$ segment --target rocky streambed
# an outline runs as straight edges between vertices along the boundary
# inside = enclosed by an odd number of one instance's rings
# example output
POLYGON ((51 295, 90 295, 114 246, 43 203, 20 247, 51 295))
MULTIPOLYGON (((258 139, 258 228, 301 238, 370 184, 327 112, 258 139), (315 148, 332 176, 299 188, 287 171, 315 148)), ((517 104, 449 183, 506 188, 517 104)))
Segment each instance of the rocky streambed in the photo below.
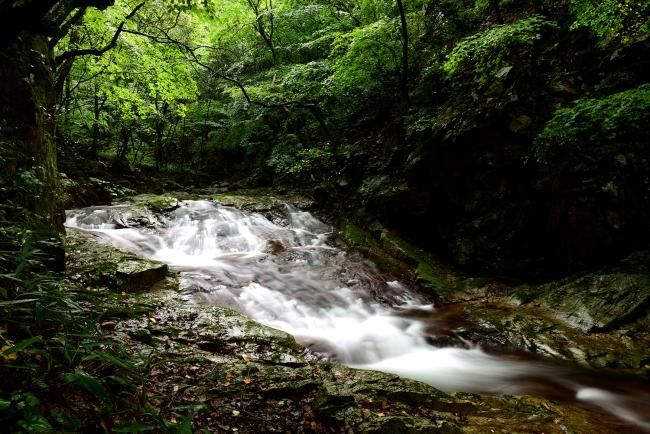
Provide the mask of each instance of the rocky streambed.
MULTIPOLYGON (((307 431, 406 432, 639 432, 647 427, 649 396, 641 380, 648 367, 646 304, 627 301, 618 318, 608 322, 592 317, 591 329, 574 320, 570 312, 589 312, 572 291, 571 280, 553 284, 553 291, 540 287, 507 287, 487 280, 465 278, 380 229, 372 233, 345 224, 342 236, 352 247, 375 260, 383 272, 357 254, 339 249, 330 229, 300 209, 286 206, 284 200, 256 195, 220 195, 221 210, 211 201, 198 206, 172 198, 141 198, 130 204, 93 208, 70 214, 67 244, 69 278, 102 291, 118 291, 123 309, 130 312, 123 320, 103 323, 101 327, 127 341, 132 354, 147 358, 151 368, 148 385, 152 402, 165 414, 192 409, 195 427, 215 432, 307 431), (636 375, 633 382, 627 377, 599 378, 603 367, 621 368, 636 375), (348 367, 338 363, 397 372, 403 376, 348 367), (185 239, 182 245, 161 237, 161 228, 173 233, 173 240, 185 239), (411 283, 429 291, 432 297, 405 288, 411 283), (315 326, 306 319, 324 314, 326 319, 315 326), (275 292, 293 287, 294 299, 275 292), (450 370, 466 362, 472 372, 450 370), (576 306, 557 308, 573 297, 576 306), (273 327, 253 322, 236 309, 273 327), (548 364, 548 358, 572 363, 548 364), (311 277, 304 264, 317 268, 311 277), (155 244, 141 234, 154 235, 155 244), (248 218, 243 227, 233 223, 248 218), (205 245, 219 239, 228 243, 205 245), (445 393, 429 384, 441 384, 445 393), (269 309, 278 299, 285 302, 269 309), (588 371, 571 365, 590 366, 588 371), (541 360, 528 354, 548 356, 541 360), (288 321, 300 314, 301 321, 288 321), (404 353, 412 358, 399 360, 404 353), (421 379, 429 385, 405 377, 421 379), (466 387, 459 387, 460 376, 466 387)), ((628 281, 628 286, 616 286, 621 297, 637 287, 636 299, 643 299, 643 285, 628 281)), ((615 269, 607 275, 635 276, 627 270, 615 269)), ((293 198, 295 205, 308 208, 310 201, 293 198)), ((584 276, 575 278, 584 285, 597 281, 584 276)))

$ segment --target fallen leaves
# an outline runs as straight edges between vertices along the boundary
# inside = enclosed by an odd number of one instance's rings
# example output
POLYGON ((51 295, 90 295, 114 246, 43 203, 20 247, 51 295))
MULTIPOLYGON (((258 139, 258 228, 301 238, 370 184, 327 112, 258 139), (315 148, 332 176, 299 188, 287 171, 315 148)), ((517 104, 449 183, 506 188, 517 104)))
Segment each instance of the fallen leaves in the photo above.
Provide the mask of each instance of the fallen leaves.
POLYGON ((4 345, 0 350, 0 357, 2 357, 3 361, 7 363, 15 362, 13 361, 17 360, 17 354, 16 352, 6 355, 5 354, 6 351, 14 347, 11 345, 4 345))

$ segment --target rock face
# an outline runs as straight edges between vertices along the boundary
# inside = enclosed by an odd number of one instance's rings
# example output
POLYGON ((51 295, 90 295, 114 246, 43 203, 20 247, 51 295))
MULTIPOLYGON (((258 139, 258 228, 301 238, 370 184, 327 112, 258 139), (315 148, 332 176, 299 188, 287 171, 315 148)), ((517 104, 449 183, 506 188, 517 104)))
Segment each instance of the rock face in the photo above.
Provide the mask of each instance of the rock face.
POLYGON ((641 273, 631 274, 620 272, 614 272, 605 274, 591 273, 563 280, 542 286, 541 290, 545 295, 540 299, 543 306, 555 312, 557 318, 586 332, 609 330, 626 321, 632 319, 650 304, 650 275, 641 273))
POLYGON ((155 261, 140 259, 126 258, 117 263, 116 274, 116 279, 119 286, 125 289, 134 290, 142 290, 152 286, 156 283, 164 279, 168 271, 168 265, 155 261))
POLYGON ((572 362, 581 366, 598 369, 615 368, 630 374, 647 378, 650 368, 650 254, 646 251, 637 252, 615 265, 540 285, 528 285, 510 286, 489 278, 468 277, 396 236, 377 223, 366 230, 349 222, 343 222, 339 234, 342 241, 369 258, 382 270, 418 285, 437 299, 439 315, 436 319, 437 325, 448 323, 455 333, 430 338, 433 344, 443 346, 454 345, 463 347, 468 341, 502 351, 504 347, 538 354, 553 359, 572 362))
POLYGON ((103 224, 108 224, 117 228, 140 227, 155 227, 163 223, 160 213, 153 212, 148 208, 139 204, 129 204, 121 204, 119 208, 100 206, 89 207, 77 213, 75 225, 84 228, 94 229, 98 228, 103 224))
POLYGON ((128 291, 139 291, 148 289, 165 278, 168 272, 168 266, 161 262, 144 259, 130 253, 102 243, 99 235, 68 227, 66 239, 66 252, 73 257, 75 261, 68 261, 68 272, 80 274, 88 283, 100 284, 113 289, 128 291))

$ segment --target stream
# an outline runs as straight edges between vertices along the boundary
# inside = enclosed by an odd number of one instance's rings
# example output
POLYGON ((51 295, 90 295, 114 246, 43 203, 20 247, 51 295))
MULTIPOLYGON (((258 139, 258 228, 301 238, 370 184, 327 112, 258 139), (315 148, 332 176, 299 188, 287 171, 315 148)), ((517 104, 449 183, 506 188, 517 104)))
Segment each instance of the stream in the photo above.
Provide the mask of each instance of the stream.
POLYGON ((438 309, 426 298, 379 271, 369 262, 336 246, 331 228, 308 213, 289 206, 286 216, 269 219, 261 214, 249 213, 207 201, 184 201, 180 207, 166 214, 161 224, 154 228, 125 227, 120 215, 128 206, 93 207, 67 211, 67 226, 95 232, 114 245, 143 256, 164 262, 180 272, 182 296, 192 302, 210 303, 234 308, 255 321, 292 334, 299 343, 320 355, 355 368, 378 370, 425 382, 441 390, 520 395, 526 394, 558 397, 598 411, 612 414, 649 433, 650 392, 640 387, 613 380, 592 378, 574 369, 529 357, 492 354, 472 344, 460 342, 457 347, 435 347, 430 344, 431 338, 453 334, 455 325, 444 308, 438 309))

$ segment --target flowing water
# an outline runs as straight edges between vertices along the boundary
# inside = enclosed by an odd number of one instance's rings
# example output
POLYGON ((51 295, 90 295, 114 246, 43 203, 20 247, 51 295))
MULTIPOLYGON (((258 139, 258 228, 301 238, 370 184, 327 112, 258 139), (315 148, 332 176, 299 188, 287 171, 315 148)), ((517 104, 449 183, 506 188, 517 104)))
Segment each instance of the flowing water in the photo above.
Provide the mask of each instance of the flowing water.
POLYGON ((157 228, 129 228, 124 226, 121 213, 129 209, 123 206, 97 207, 68 211, 66 225, 99 233, 112 243, 142 256, 166 262, 181 273, 182 292, 188 299, 231 307, 259 322, 292 334, 298 342, 320 354, 356 368, 379 370, 422 381, 442 390, 489 393, 561 395, 565 398, 617 416, 633 424, 640 430, 650 431, 649 413, 650 392, 617 384, 602 386, 603 382, 577 376, 568 368, 533 359, 491 354, 471 344, 439 348, 429 344, 429 338, 453 332, 453 325, 444 324, 445 311, 438 309, 422 296, 379 272, 372 264, 335 246, 332 242, 332 229, 306 212, 289 207, 286 218, 276 218, 272 221, 260 214, 247 213, 206 201, 187 201, 167 216, 157 228))

